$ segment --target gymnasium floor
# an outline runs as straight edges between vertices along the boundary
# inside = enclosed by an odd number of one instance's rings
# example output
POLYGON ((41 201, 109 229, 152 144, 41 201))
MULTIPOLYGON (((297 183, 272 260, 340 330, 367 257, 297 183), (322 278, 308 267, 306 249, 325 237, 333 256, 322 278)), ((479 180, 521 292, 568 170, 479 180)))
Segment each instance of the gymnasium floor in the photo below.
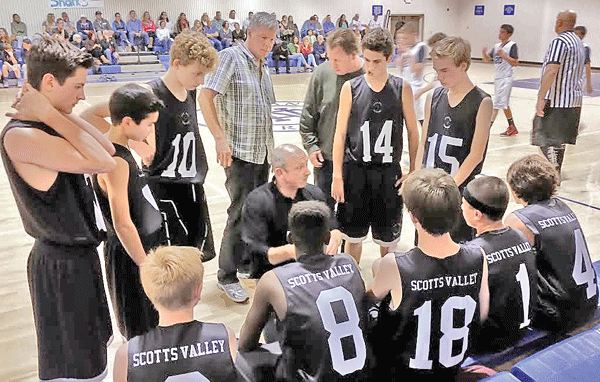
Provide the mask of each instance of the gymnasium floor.
MULTIPOLYGON (((0 381, 34 381, 37 377, 36 343, 31 306, 26 276, 26 262, 33 240, 25 234, 4 171, 0 171, 0 245, 0 381)), ((595 224, 600 224, 600 163, 598 155, 600 144, 600 99, 585 96, 578 145, 568 147, 563 170, 563 181, 557 195, 573 200, 568 203, 578 216, 586 236, 591 257, 595 261, 600 259, 600 232, 595 224)), ((501 112, 492 129, 488 152, 483 173, 505 178, 507 168, 515 159, 538 151, 528 143, 537 90, 530 85, 539 77, 540 67, 516 67, 515 76, 525 86, 513 88, 511 105, 517 127, 521 133, 514 137, 502 138, 498 135, 506 128, 506 121, 501 112)), ((297 124, 310 74, 273 75, 278 104, 274 109, 276 145, 288 142, 301 145, 297 124)), ((205 282, 201 302, 195 311, 197 320, 225 322, 238 333, 250 304, 239 305, 229 301, 216 287, 217 259, 205 263, 205 282)), ((210 166, 205 188, 209 203, 215 242, 219 246, 226 219, 226 210, 229 200, 224 187, 225 174, 215 159, 214 141, 207 128, 200 127, 210 166)), ((76 111, 80 111, 88 104, 107 100, 112 91, 123 83, 86 84, 87 99, 77 106, 76 111)), ((469 72, 473 82, 493 94, 493 65, 474 62, 469 72)), ((365 281, 369 283, 372 278, 370 271, 371 264, 379 255, 379 248, 368 238, 364 245, 361 267, 365 281)), ((4 114, 10 107, 16 94, 16 89, 1 89, 0 94, 0 127, 8 121, 4 114)), ((413 240, 413 226, 405 215, 400 251, 411 249, 413 240)), ((117 335, 110 348, 108 381, 112 381, 112 365, 115 352, 122 339, 117 335)), ((595 95, 600 95, 598 76, 595 80, 595 95)), ((252 282, 244 282, 252 293, 252 282)), ((517 208, 516 204, 510 203, 509 210, 517 208)), ((429 67, 425 70, 429 73, 433 70, 429 67)))

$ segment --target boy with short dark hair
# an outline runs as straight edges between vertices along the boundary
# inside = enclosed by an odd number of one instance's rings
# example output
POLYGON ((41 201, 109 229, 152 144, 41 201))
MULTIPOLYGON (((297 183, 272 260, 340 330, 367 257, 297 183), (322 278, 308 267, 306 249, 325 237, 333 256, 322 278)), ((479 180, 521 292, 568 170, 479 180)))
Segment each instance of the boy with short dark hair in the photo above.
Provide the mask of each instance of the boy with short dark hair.
POLYGON ((498 177, 486 176, 475 179, 468 184, 463 192, 462 212, 467 224, 476 229, 477 237, 470 243, 481 247, 485 253, 489 268, 490 309, 487 318, 474 338, 474 352, 501 351, 515 344, 524 334, 532 319, 537 287, 535 252, 525 236, 521 232, 503 224, 502 220, 509 201, 509 191, 505 183, 498 177))
MULTIPOLYGON (((586 72, 586 92, 590 95, 593 91, 591 80, 591 48, 587 43, 583 42, 583 45, 585 50, 585 57, 584 61, 586 72)), ((584 26, 576 26, 574 29, 574 33, 583 41, 583 40, 587 34, 587 28, 584 26)))
POLYGON ((331 195, 338 203, 337 215, 341 230, 348 244, 347 251, 359 263, 362 251, 362 243, 371 227, 374 241, 379 244, 382 256, 393 250, 400 239, 402 219, 402 197, 398 195, 398 189, 403 177, 400 162, 403 145, 402 127, 405 121, 408 135, 411 172, 414 168, 418 139, 418 130, 411 88, 399 77, 388 74, 387 65, 392 59, 393 39, 388 30, 376 29, 366 34, 362 42, 366 73, 347 82, 342 87, 333 146, 333 175, 331 195))
POLYGON ((440 169, 425 169, 412 172, 404 182, 402 192, 407 209, 419 235, 419 245, 406 253, 390 253, 374 265, 374 278, 371 289, 375 298, 382 301, 376 326, 373 331, 374 354, 377 360, 377 374, 384 380, 390 380, 395 376, 410 381, 454 381, 472 339, 470 333, 474 323, 479 320, 484 320, 487 315, 489 303, 488 277, 487 264, 481 248, 471 245, 460 245, 454 242, 449 234, 460 214, 460 193, 451 176, 440 169))
POLYGON ((554 196, 559 179, 559 174, 554 166, 539 155, 529 155, 518 160, 510 166, 507 174, 508 182, 516 201, 524 207, 508 215, 504 223, 523 232, 531 245, 535 247, 538 272, 538 292, 534 307, 532 326, 555 332, 566 332, 586 323, 591 320, 597 308, 598 297, 597 288, 597 276, 592 265, 585 238, 577 218, 571 209, 561 200, 554 196))

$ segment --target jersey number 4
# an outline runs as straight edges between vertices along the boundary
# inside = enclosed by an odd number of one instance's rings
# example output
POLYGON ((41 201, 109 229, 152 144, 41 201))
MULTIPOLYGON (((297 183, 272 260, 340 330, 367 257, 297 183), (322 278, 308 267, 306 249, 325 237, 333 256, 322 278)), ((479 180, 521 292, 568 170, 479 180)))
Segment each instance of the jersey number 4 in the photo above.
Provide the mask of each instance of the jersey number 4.
MULTIPOLYGON (((459 161, 455 158, 447 155, 447 150, 448 146, 462 147, 463 139, 442 135, 441 134, 440 139, 439 149, 437 154, 442 162, 449 164, 451 165, 450 175, 454 176, 460 167, 459 161)), ((435 167, 436 148, 439 134, 436 133, 427 138, 429 145, 428 154, 427 152, 426 168, 431 168, 435 167)))
POLYGON ((196 150, 195 137, 193 132, 188 132, 182 138, 182 134, 178 133, 172 143, 173 149, 173 157, 172 161, 166 169, 162 173, 162 177, 171 178, 175 178, 179 175, 182 178, 193 178, 197 175, 196 164, 196 150), (180 158, 180 152, 183 152, 180 158))
MULTIPOLYGON (((373 148, 375 153, 379 154, 383 154, 382 163, 391 163, 393 159, 392 133, 393 121, 389 120, 386 120, 377 139, 373 148)), ((363 162, 371 162, 372 158, 371 153, 370 126, 370 122, 366 121, 361 127, 363 146, 363 162)))
POLYGON ((572 273, 573 278, 577 285, 587 285, 586 290, 588 300, 589 299, 595 296, 597 292, 597 283, 595 271, 594 271, 583 235, 580 229, 575 229, 574 233, 576 249, 574 267, 572 273))
POLYGON ((325 330, 330 333, 328 341, 332 362, 333 369, 341 375, 347 375, 363 368, 366 360, 366 347, 362 331, 359 325, 360 319, 353 296, 348 290, 340 286, 334 288, 322 291, 317 298, 316 303, 325 330), (356 355, 352 358, 345 358, 342 346, 342 340, 352 337, 356 355), (346 321, 340 322, 335 318, 332 303, 342 302, 348 318, 346 321))

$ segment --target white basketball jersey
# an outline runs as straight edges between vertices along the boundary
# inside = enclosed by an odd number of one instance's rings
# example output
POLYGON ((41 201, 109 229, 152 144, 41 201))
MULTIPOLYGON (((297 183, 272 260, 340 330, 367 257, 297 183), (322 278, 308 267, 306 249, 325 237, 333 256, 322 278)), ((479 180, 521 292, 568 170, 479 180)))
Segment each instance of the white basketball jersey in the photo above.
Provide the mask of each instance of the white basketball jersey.
POLYGON ((501 41, 495 45, 493 52, 493 58, 495 66, 495 78, 503 78, 512 77, 514 71, 513 66, 509 64, 506 60, 501 57, 498 53, 500 49, 504 50, 507 55, 515 59, 519 57, 512 57, 511 52, 514 45, 515 54, 516 56, 516 43, 513 41, 508 41, 503 47, 501 41))
MULTIPOLYGON (((424 86, 425 82, 422 75, 416 75, 411 69, 411 63, 407 60, 402 63, 402 73, 401 77, 405 80, 411 85, 414 92, 424 86)), ((410 51, 410 55, 415 63, 422 63, 424 60, 425 52, 426 48, 426 44, 421 41, 412 47, 410 51)))

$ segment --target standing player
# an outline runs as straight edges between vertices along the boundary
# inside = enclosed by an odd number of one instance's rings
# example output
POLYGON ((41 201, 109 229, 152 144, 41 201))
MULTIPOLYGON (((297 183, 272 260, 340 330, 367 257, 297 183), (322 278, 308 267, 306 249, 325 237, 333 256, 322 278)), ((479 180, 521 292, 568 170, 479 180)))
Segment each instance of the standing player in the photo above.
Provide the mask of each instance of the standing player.
POLYGON ((403 25, 396 33, 396 45, 400 54, 398 64, 402 72, 402 78, 410 84, 414 94, 414 107, 417 119, 422 125, 424 118, 425 97, 423 97, 428 88, 423 75, 426 48, 426 44, 419 39, 419 28, 417 22, 411 21, 403 25))
POLYGON ((100 262, 96 248, 101 240, 100 228, 104 228, 104 223, 88 176, 82 174, 112 171, 116 165, 112 156, 115 152, 114 146, 93 127, 73 114, 72 109, 80 100, 85 99, 86 70, 93 65, 93 57, 80 51, 67 42, 49 37, 43 37, 28 53, 28 81, 21 96, 13 106, 18 111, 7 115, 13 118, 2 131, 0 150, 11 188, 26 232, 35 239, 27 264, 28 278, 37 336, 39 380, 101 380, 107 373, 106 347, 112 332, 108 307, 103 285, 100 262))
POLYGON ((487 315, 489 300, 487 263, 480 248, 472 245, 459 245, 451 239, 449 232, 456 222, 460 211, 460 193, 451 177, 439 169, 427 169, 414 172, 405 180, 402 191, 407 209, 419 235, 419 245, 406 253, 391 253, 382 258, 374 267, 374 278, 371 290, 377 300, 382 300, 378 321, 373 331, 374 353, 377 360, 378 374, 388 381, 390 375, 400 376, 408 381, 453 381, 472 340, 470 334, 472 326, 477 320, 484 320, 487 315))
POLYGON ((361 378, 367 364, 367 349, 363 335, 367 310, 364 304, 364 284, 357 265, 350 256, 342 254, 332 256, 324 253, 323 248, 329 240, 329 224, 331 211, 323 202, 303 201, 294 204, 289 213, 290 238, 295 248, 297 261, 273 269, 264 274, 258 283, 252 305, 240 333, 240 351, 249 351, 258 348, 261 332, 273 311, 280 322, 282 354, 276 365, 275 380, 284 381, 354 381, 361 378))
MULTIPOLYGON (((585 59, 584 61, 586 73, 586 92, 590 95, 593 91, 591 80, 591 49, 587 43, 583 42, 585 53, 585 59)), ((584 26, 575 26, 574 33, 583 41, 587 33, 587 28, 584 26)))
POLYGON ((102 212, 108 227, 108 237, 104 247, 108 287, 121 334, 128 339, 143 333, 157 325, 158 316, 142 289, 139 279, 139 267, 145 260, 147 251, 158 246, 164 240, 162 218, 156 202, 128 146, 129 140, 142 141, 151 133, 158 118, 162 103, 151 91, 139 85, 131 84, 118 88, 112 95, 109 102, 112 126, 108 133, 108 137, 115 147, 116 151, 114 156, 117 166, 112 171, 94 176, 94 185, 102 212))
POLYGON ((535 247, 538 272, 538 294, 534 309, 532 326, 555 332, 567 332, 591 320, 597 307, 598 298, 597 289, 597 276, 592 265, 585 238, 577 218, 571 209, 563 202, 554 196, 558 182, 559 176, 553 165, 538 155, 530 155, 517 161, 510 166, 507 174, 508 182, 516 201, 525 207, 507 215, 505 223, 523 232, 531 245, 535 247))
MULTIPOLYGON (((205 75, 215 67, 218 59, 217 53, 207 39, 199 33, 190 31, 177 35, 171 48, 170 67, 163 77, 151 81, 148 85, 165 106, 160 112, 154 134, 150 134, 144 142, 130 141, 130 147, 142 156, 149 185, 165 221, 166 243, 172 245, 194 246, 202 250, 204 262, 214 258, 215 253, 207 201, 204 191, 203 184, 208 168, 205 152, 198 128, 197 115, 196 88, 203 83, 205 75)), ((86 110, 84 117, 98 126, 106 125, 101 130, 105 132, 109 127, 104 118, 110 115, 108 104, 104 103, 86 110)))
MULTIPOLYGON (((489 136, 492 101, 488 95, 472 83, 467 73, 470 63, 470 44, 464 39, 457 37, 448 37, 434 44, 431 53, 434 68, 442 85, 429 95, 426 104, 425 119, 416 161, 426 168, 441 168, 452 175, 460 190, 480 172, 484 161, 489 136)), ((460 215, 458 225, 452 230, 451 235, 455 242, 465 242, 473 239, 473 232, 460 215)))
POLYGON ((508 187, 500 178, 488 176, 475 179, 466 186, 463 192, 462 212, 467 223, 477 231, 477 238, 469 243, 482 247, 488 261, 489 275, 490 307, 488 317, 474 337, 474 352, 484 352, 501 351, 515 344, 522 336, 529 325, 533 316, 533 306, 536 298, 537 282, 536 275, 535 252, 525 236, 519 231, 504 225, 502 219, 509 201, 508 187))
POLYGON ((234 332, 223 324, 217 324, 200 322, 193 319, 193 310, 200 300, 204 270, 202 264, 196 260, 203 255, 194 247, 160 247, 149 254, 147 258, 140 268, 141 282, 146 293, 158 311, 160 319, 158 327, 142 335, 137 336, 120 346, 116 353, 113 378, 115 382, 138 382, 193 381, 234 382, 238 380, 237 374, 234 364, 237 348, 237 343, 234 332))
POLYGON ((360 57, 360 43, 355 34, 349 29, 344 28, 337 30, 327 37, 326 43, 329 60, 317 67, 311 77, 300 120, 300 133, 304 147, 308 152, 310 161, 314 167, 314 175, 315 185, 322 189, 327 197, 327 203, 333 211, 336 202, 331 196, 332 168, 332 147, 342 85, 347 81, 364 74, 363 62, 360 57))
POLYGON ((410 158, 410 171, 414 169, 418 138, 418 129, 414 111, 411 87, 404 84, 401 78, 388 74, 387 65, 391 59, 394 44, 388 30, 376 29, 365 36, 362 43, 365 62, 366 74, 346 82, 342 88, 333 147, 333 178, 331 195, 339 203, 337 212, 340 229, 348 243, 347 251, 359 263, 362 250, 362 243, 371 227, 374 241, 379 244, 382 256, 393 250, 400 237, 402 218, 402 197, 398 195, 398 187, 402 179, 400 160, 403 146, 402 127, 405 120, 407 128, 410 158))
POLYGON ((482 51, 482 59, 486 62, 493 58, 495 69, 494 87, 495 91, 493 102, 493 110, 491 118, 491 125, 495 120, 499 109, 503 110, 509 125, 506 131, 499 135, 506 137, 512 136, 518 134, 518 130, 515 127, 509 102, 513 79, 514 67, 518 65, 518 51, 516 43, 509 40, 514 32, 514 28, 508 24, 501 25, 498 37, 500 41, 488 54, 487 49, 484 47, 482 51))

